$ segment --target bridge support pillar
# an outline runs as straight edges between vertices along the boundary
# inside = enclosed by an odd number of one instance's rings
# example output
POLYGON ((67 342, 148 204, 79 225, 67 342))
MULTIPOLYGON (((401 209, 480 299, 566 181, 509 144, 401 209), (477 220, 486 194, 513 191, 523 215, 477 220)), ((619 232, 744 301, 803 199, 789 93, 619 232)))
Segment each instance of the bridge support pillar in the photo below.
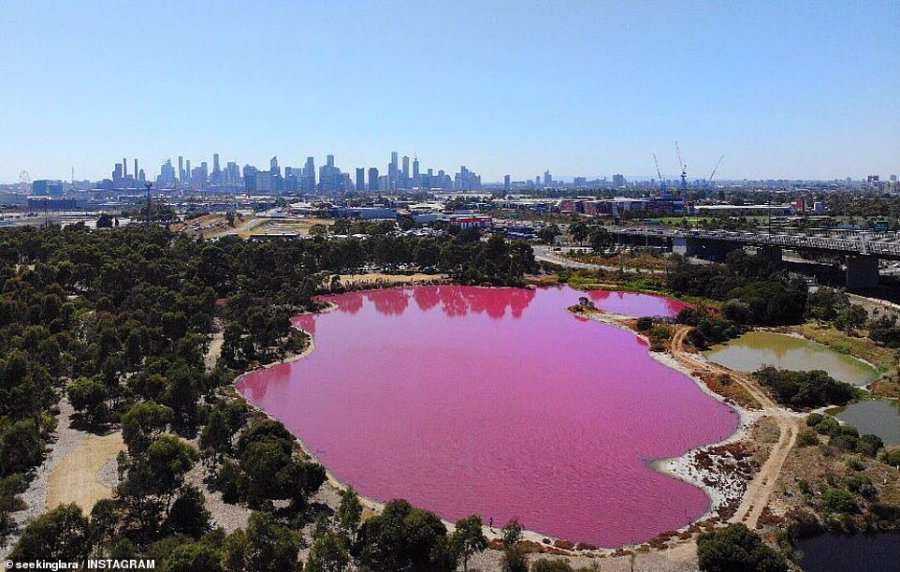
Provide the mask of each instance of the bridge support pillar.
POLYGON ((859 256, 848 256, 846 259, 846 286, 850 289, 858 289, 873 288, 878 286, 879 278, 879 272, 878 257, 861 255, 859 256))
POLYGON ((757 248, 756 254, 764 257, 771 262, 780 263, 782 262, 782 249, 779 247, 769 246, 757 248))
POLYGON ((686 237, 681 237, 677 236, 673 238, 672 249, 673 253, 686 257, 692 257, 697 255, 701 249, 700 244, 698 240, 686 237))

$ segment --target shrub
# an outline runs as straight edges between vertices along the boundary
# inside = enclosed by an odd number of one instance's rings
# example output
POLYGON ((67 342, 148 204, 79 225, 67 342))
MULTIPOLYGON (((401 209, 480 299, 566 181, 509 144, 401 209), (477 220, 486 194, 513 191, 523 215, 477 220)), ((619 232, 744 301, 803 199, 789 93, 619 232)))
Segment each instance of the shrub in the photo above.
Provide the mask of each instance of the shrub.
POLYGON ((770 572, 787 571, 787 563, 781 554, 764 543, 760 536, 742 524, 733 524, 724 528, 702 533, 698 539, 697 550, 700 571, 719 572, 763 570, 770 572))
POLYGON ((799 446, 804 447, 810 446, 818 444, 818 436, 816 432, 812 429, 805 429, 799 433, 798 438, 798 442, 799 446))
POLYGON ((829 488, 824 492, 823 499, 825 504, 825 508, 830 512, 846 514, 853 514, 858 512, 859 508, 856 501, 850 492, 836 488, 829 488))
POLYGON ((818 433, 824 435, 831 435, 837 433, 840 428, 840 423, 832 417, 828 416, 823 418, 820 422, 816 424, 815 428, 818 433))
POLYGON ((865 434, 860 437, 857 447, 859 452, 870 457, 875 457, 880 449, 884 446, 883 441, 881 438, 873 434, 865 434))
POLYGON ((636 326, 638 330, 644 332, 650 330, 653 325, 654 321, 652 317, 648 317, 644 316, 646 317, 641 317, 637 319, 636 326))
POLYGON ((764 367, 753 374, 757 380, 771 391, 778 401, 791 407, 799 409, 812 408, 833 404, 844 405, 859 394, 859 390, 851 385, 831 378, 826 372, 819 370, 805 372, 778 369, 773 367, 764 367))
POLYGON ((806 425, 809 427, 814 427, 820 423, 824 418, 823 414, 817 413, 810 413, 806 418, 806 425))
POLYGON ((849 469, 856 471, 861 471, 865 469, 865 464, 860 458, 856 457, 852 457, 846 460, 846 464, 849 469))
POLYGON ((857 450, 857 446, 859 439, 851 435, 849 435, 840 433, 833 436, 830 441, 830 445, 844 451, 853 452, 857 450))
POLYGON ((868 499, 874 499, 877 495, 877 490, 870 479, 864 475, 853 475, 847 479, 847 486, 848 490, 861 496, 868 499))
POLYGON ((898 448, 890 451, 886 451, 883 457, 884 462, 889 465, 896 467, 900 467, 900 448, 898 448))

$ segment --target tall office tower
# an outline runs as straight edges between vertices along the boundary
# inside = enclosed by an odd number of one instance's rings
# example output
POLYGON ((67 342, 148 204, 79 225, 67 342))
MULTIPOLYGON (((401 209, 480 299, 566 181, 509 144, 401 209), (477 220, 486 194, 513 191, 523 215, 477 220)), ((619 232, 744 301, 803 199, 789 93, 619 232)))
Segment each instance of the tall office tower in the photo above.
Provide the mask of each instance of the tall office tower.
POLYGON ((410 158, 407 156, 403 156, 402 161, 402 177, 405 185, 407 185, 410 178, 410 158))
POLYGON ((379 189, 379 173, 377 168, 373 167, 368 169, 368 190, 371 192, 377 192, 379 189))
POLYGON ((178 178, 180 182, 185 182, 185 176, 183 156, 178 156, 178 178))
POLYGON ((549 171, 550 170, 546 170, 544 173, 543 178, 544 186, 548 186, 546 187, 552 186, 552 176, 549 171))
POLYGON ((186 183, 190 183, 191 177, 191 163, 190 159, 187 159, 185 163, 185 177, 184 182, 186 183))
POLYGON ((215 184, 221 184, 221 172, 218 153, 214 153, 213 160, 213 168, 212 173, 211 182, 215 184))
POLYGON ((275 175, 281 175, 281 170, 278 164, 277 156, 273 156, 270 160, 270 174, 275 175))
POLYGON ((508 174, 504 176, 504 188, 506 192, 510 191, 511 187, 511 178, 509 174, 508 174))
POLYGON ((413 168, 413 179, 417 181, 419 177, 420 172, 419 171, 419 162, 417 158, 418 157, 414 157, 412 165, 413 165, 412 170, 413 168))
POLYGON ((134 161, 134 165, 133 176, 136 180, 138 177, 139 170, 138 167, 138 161, 135 157, 134 161))
POLYGON ((334 166, 334 155, 330 154, 326 156, 326 166, 333 168, 334 166))
POLYGON ((311 193, 315 191, 316 184, 315 165, 313 157, 307 157, 303 170, 303 174, 301 182, 301 191, 305 193, 311 193))
POLYGON ((365 190, 365 168, 356 168, 356 191, 361 192, 365 190))
POLYGON ((389 166, 388 178, 389 180, 389 186, 388 190, 395 190, 398 186, 399 175, 398 152, 395 151, 391 153, 391 162, 389 166))
POLYGON ((535 185, 536 187, 540 187, 541 185, 541 178, 540 176, 536 176, 535 179, 535 185))
POLYGON ((127 178, 128 174, 127 165, 127 159, 123 157, 122 166, 123 164, 124 173, 123 177, 127 178))
POLYGON ((112 173, 112 178, 113 182, 116 187, 120 184, 123 177, 123 171, 121 163, 116 163, 114 170, 112 173))

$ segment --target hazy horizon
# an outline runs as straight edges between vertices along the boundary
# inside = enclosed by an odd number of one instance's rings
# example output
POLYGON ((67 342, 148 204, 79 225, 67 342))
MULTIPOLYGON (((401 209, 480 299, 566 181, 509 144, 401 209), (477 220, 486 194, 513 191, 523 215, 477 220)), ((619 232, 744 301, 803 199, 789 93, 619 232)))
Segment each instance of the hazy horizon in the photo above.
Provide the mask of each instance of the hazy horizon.
POLYGON ((554 176, 654 176, 651 154, 657 154, 664 177, 678 178, 674 141, 679 140, 691 180, 707 178, 720 155, 726 155, 716 179, 829 179, 900 173, 900 3, 887 1, 859 3, 662 3, 658 4, 474 2, 305 3, 168 2, 72 3, 12 0, 0 12, 0 72, 5 81, 0 98, 0 182, 15 183, 23 169, 34 179, 68 179, 74 166, 76 179, 108 178, 115 162, 136 157, 152 179, 163 161, 182 155, 196 166, 218 152, 221 160, 266 167, 274 154, 283 166, 302 166, 306 156, 314 155, 318 166, 329 153, 345 173, 359 167, 386 169, 391 151, 419 158, 422 167, 454 173, 463 164, 489 182, 533 178, 549 169, 554 176))

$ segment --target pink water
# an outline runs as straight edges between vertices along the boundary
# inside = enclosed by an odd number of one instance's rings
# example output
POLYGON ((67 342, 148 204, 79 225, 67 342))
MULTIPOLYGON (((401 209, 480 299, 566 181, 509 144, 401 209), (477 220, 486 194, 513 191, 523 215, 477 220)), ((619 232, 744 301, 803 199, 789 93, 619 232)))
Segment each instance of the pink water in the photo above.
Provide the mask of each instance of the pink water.
MULTIPOLYGON (((554 536, 606 546, 647 540, 661 532, 683 526, 706 511, 710 501, 700 489, 660 474, 648 466, 653 460, 680 455, 691 448, 723 439, 736 430, 737 413, 701 392, 688 377, 653 360, 643 342, 624 329, 577 317, 565 310, 585 294, 567 287, 535 290, 429 286, 350 293, 328 297, 338 308, 325 314, 297 316, 294 323, 314 334, 315 350, 306 358, 249 375, 240 384, 241 393, 279 419, 307 444, 340 481, 350 483, 365 496, 382 500, 403 498, 452 520, 476 512, 500 526, 514 516, 530 529, 554 536)), ((589 296, 603 309, 629 315, 673 315, 684 306, 678 302, 647 295, 595 292, 589 296)))

